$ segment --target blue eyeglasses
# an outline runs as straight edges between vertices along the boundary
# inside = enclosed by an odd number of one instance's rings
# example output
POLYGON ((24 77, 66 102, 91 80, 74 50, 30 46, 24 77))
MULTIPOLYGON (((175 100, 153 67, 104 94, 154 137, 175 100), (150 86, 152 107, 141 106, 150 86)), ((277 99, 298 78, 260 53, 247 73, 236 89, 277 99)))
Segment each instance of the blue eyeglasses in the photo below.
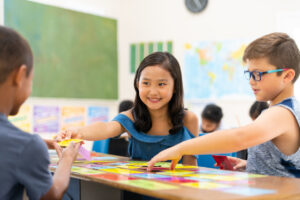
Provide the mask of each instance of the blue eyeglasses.
POLYGON ((262 75, 270 73, 278 72, 288 70, 288 68, 282 68, 284 69, 279 69, 266 71, 262 72, 256 71, 247 71, 249 70, 244 71, 245 78, 248 80, 252 79, 250 78, 252 77, 254 81, 260 81, 262 76, 262 75))

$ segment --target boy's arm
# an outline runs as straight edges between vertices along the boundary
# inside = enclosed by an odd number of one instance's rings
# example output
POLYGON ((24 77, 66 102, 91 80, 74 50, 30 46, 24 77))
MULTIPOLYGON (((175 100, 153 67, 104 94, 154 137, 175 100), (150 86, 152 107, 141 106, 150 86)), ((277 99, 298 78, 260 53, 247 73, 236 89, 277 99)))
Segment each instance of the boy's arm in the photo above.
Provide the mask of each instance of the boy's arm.
POLYGON ((63 196, 69 184, 69 181, 72 164, 75 159, 80 146, 80 143, 71 143, 64 151, 62 155, 62 159, 60 161, 55 173, 53 177, 53 182, 51 187, 47 193, 41 198, 43 200, 62 199, 63 196))
POLYGON ((237 151, 244 149, 266 142, 275 138, 282 134, 287 132, 290 126, 295 126, 295 122, 292 113, 286 109, 281 107, 276 106, 268 109, 264 112, 252 123, 248 125, 241 127, 233 129, 216 131, 212 133, 183 142, 166 150, 163 151, 153 158, 149 163, 149 171, 151 168, 151 166, 160 161, 173 160, 175 166, 182 156, 182 155, 205 154, 209 154, 228 153, 237 151))

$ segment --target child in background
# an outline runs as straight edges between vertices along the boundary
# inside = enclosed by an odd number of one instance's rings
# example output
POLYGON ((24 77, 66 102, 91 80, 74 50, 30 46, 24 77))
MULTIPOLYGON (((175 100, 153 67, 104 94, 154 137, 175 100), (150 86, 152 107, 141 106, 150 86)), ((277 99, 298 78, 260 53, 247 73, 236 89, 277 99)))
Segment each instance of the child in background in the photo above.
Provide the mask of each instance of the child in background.
MULTIPOLYGON (((136 95, 133 109, 120 113, 110 122, 98 122, 76 130, 67 130, 59 134, 57 140, 75 138, 87 140, 101 140, 117 136, 122 133, 127 132, 129 136, 129 154, 132 159, 139 160, 150 160, 154 155, 167 148, 175 145, 183 141, 188 140, 198 135, 198 120, 195 114, 184 109, 183 100, 183 87, 180 67, 175 57, 166 52, 157 52, 149 55, 143 59, 136 72, 134 84, 136 95)), ((183 164, 197 165, 196 156, 188 155, 183 157, 183 164)))
POLYGON ((269 106, 267 102, 257 101, 255 101, 251 106, 249 112, 249 116, 250 116, 252 120, 254 120, 260 115, 262 111, 268 108, 269 106))
MULTIPOLYGON (((19 129, 9 122, 7 116, 17 114, 20 107, 30 94, 32 90, 33 68, 33 56, 29 45, 25 39, 13 30, 6 27, 0 26, 0 120, 0 186, 0 200, 13 199, 17 199, 22 200, 25 188, 28 199, 61 199, 68 186, 71 166, 77 154, 80 144, 72 144, 62 152, 61 159, 53 178, 51 174, 48 170, 49 164, 49 157, 46 145, 38 135, 27 133, 19 129)), ((46 143, 52 147, 55 143, 48 140, 46 143)))
POLYGON ((209 133, 220 129, 221 122, 223 115, 221 107, 220 107, 215 104, 209 104, 207 105, 206 105, 201 114, 201 120, 200 131, 203 133, 209 133))
POLYGON ((294 96, 294 84, 299 75, 299 71, 300 57, 299 50, 294 40, 284 33, 271 33, 255 40, 247 47, 244 53, 243 60, 248 67, 248 69, 245 74, 256 97, 257 101, 270 101, 270 107, 262 113, 256 120, 249 124, 235 129, 217 131, 182 143, 163 151, 154 157, 149 163, 148 170, 150 171, 156 162, 170 160, 174 163, 170 166, 175 166, 178 161, 183 155, 204 154, 213 154, 233 152, 248 148, 248 161, 237 159, 231 161, 235 169, 246 168, 247 172, 251 173, 291 177, 300 177, 300 134, 299 130, 300 118, 300 105, 294 96))
MULTIPOLYGON (((109 146, 108 153, 111 154, 122 156, 128 156, 128 135, 126 132, 115 138, 111 138, 109 141, 109 146)), ((118 112, 120 113, 129 110, 133 107, 133 101, 129 100, 124 100, 120 102, 118 112)))
MULTIPOLYGON (((249 112, 249 116, 250 116, 252 120, 254 120, 260 115, 262 111, 268 108, 269 106, 267 102, 255 101, 251 106, 249 112)), ((237 153, 237 157, 242 159, 247 160, 248 154, 247 149, 243 149, 245 150, 242 150, 238 152, 237 153)))

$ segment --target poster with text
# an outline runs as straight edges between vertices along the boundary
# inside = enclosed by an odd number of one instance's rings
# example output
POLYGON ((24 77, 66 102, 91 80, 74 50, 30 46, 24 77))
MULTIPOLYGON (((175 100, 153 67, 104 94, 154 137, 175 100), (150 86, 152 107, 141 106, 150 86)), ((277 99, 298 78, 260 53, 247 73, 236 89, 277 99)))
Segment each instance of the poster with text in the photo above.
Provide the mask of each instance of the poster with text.
POLYGON ((9 116, 9 121, 15 125, 17 127, 24 131, 28 132, 32 132, 31 127, 31 107, 28 105, 22 105, 17 115, 13 116, 9 116))
POLYGON ((100 121, 106 122, 108 121, 109 109, 108 107, 95 106, 91 106, 89 107, 88 108, 88 119, 87 123, 89 124, 100 121))
POLYGON ((60 115, 58 106, 43 106, 35 105, 33 111, 33 127, 35 133, 55 133, 59 132, 59 117, 60 115))
POLYGON ((61 125, 61 129, 64 130, 71 128, 81 127, 85 125, 85 107, 77 106, 65 106, 61 108, 61 118, 62 116, 61 125))

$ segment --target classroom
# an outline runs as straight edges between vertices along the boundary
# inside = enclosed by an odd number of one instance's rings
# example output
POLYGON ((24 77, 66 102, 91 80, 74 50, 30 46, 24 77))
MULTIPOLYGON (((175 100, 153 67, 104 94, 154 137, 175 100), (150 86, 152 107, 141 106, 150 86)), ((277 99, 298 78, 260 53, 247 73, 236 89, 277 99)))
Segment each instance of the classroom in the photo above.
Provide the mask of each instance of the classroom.
MULTIPOLYGON (((217 104, 222 110, 221 121, 217 126, 226 129, 241 127, 253 123, 248 111, 256 99, 248 80, 244 76, 244 71, 248 69, 243 59, 244 51, 251 42, 260 37, 273 32, 285 32, 293 39, 300 48, 300 2, 295 0, 227 0, 126 0, 0 0, 0 23, 17 31, 28 41, 34 56, 34 75, 31 95, 22 105, 16 115, 7 117, 10 122, 23 131, 38 135, 42 138, 51 140, 60 132, 74 128, 81 128, 99 122, 111 122, 119 114, 118 107, 123 100, 135 100, 136 93, 134 83, 137 70, 144 58, 155 52, 167 52, 175 57, 178 61, 182 75, 184 108, 196 115, 198 124, 203 124, 201 113, 208 104, 217 104)), ((170 163, 159 161, 154 173, 147 173, 147 160, 129 160, 127 151, 128 141, 122 138, 113 138, 95 141, 86 140, 79 150, 80 156, 72 165, 70 183, 63 199, 106 199, 300 199, 300 179, 254 174, 239 171, 221 170, 214 165, 217 160, 213 159, 212 154, 200 155, 197 159, 198 166, 188 166, 180 163, 176 166, 175 171, 169 170, 170 163), (123 154, 111 155, 117 151, 123 154)), ((53 174, 58 168, 58 158, 54 150, 49 150, 50 162, 50 170, 53 174)), ((300 100, 300 80, 294 83, 294 97, 300 100)), ((239 151, 222 153, 221 155, 239 157, 239 151)), ((200 137, 205 132, 203 126, 198 125, 200 137)))

